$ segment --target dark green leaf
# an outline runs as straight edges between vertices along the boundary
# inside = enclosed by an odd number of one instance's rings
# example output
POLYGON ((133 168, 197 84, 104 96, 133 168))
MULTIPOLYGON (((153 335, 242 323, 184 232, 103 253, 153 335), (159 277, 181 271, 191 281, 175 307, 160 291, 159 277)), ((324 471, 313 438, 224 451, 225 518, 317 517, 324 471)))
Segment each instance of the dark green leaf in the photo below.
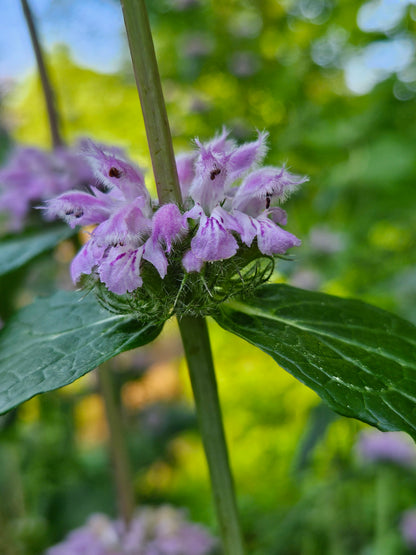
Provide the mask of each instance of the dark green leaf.
POLYGON ((224 305, 216 320, 221 326, 252 343, 273 357, 279 365, 311 388, 327 402, 332 409, 346 416, 357 418, 385 430, 404 430, 416 438, 416 326, 392 314, 360 301, 339 298, 320 293, 306 291, 283 285, 270 285, 259 288, 255 297, 246 302, 234 301, 224 305))
POLYGON ((0 333, 0 414, 35 395, 67 385, 105 361, 124 351, 143 345, 151 341, 160 333, 162 325, 141 325, 138 321, 127 316, 113 314, 102 308, 93 296, 72 292, 59 292, 49 298, 39 299, 29 306, 19 311, 0 333))
POLYGON ((32 259, 45 252, 54 248, 59 242, 72 236, 75 232, 67 226, 60 226, 62 225, 42 230, 20 234, 16 236, 8 236, 0 241, 0 276, 8 273, 24 265, 32 259))

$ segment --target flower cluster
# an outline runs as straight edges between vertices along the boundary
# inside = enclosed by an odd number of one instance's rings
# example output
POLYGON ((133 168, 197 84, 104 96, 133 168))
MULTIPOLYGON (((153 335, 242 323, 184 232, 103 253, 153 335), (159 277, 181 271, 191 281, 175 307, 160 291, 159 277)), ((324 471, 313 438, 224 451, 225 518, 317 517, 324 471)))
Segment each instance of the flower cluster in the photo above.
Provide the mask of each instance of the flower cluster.
POLYGON ((300 240, 282 228, 288 220, 285 211, 277 204, 284 201, 293 190, 307 179, 292 174, 283 167, 259 167, 266 153, 267 133, 259 133, 256 141, 237 146, 226 130, 206 144, 195 139, 196 150, 177 157, 177 167, 183 201, 181 206, 171 203, 160 206, 149 197, 141 170, 113 149, 105 149, 90 142, 84 149, 85 156, 93 168, 97 183, 106 188, 104 192, 92 184, 90 192, 70 191, 48 202, 46 210, 49 215, 62 217, 71 226, 97 224, 89 239, 73 261, 71 268, 72 279, 76 284, 85 276, 90 276, 94 282, 104 284, 110 294, 123 295, 129 292, 129 301, 148 296, 170 298, 175 310, 189 305, 185 298, 189 290, 193 289, 192 299, 195 306, 195 287, 212 299, 228 296, 230 284, 240 282, 245 286, 250 280, 257 283, 264 281, 265 271, 249 266, 252 261, 284 254, 289 248, 300 245, 300 240))
POLYGON ((146 508, 139 510, 127 528, 121 521, 111 521, 107 516, 100 514, 92 515, 85 526, 71 532, 65 540, 47 551, 45 555, 205 555, 212 554, 217 545, 217 541, 200 525, 187 522, 182 512, 168 506, 164 506, 157 508, 146 508))
POLYGON ((84 159, 74 150, 64 147, 60 147, 50 152, 33 147, 18 147, 13 150, 9 159, 4 167, 0 169, 0 212, 6 213, 7 221, 7 228, 11 231, 20 231, 26 224, 31 208, 43 200, 51 198, 65 191, 90 183, 93 178, 91 169, 84 159))
POLYGON ((396 464, 403 467, 416 467, 416 448, 414 443, 410 437, 406 434, 401 432, 383 432, 375 430, 369 430, 361 433, 357 445, 358 452, 363 459, 372 462, 388 462, 396 464))

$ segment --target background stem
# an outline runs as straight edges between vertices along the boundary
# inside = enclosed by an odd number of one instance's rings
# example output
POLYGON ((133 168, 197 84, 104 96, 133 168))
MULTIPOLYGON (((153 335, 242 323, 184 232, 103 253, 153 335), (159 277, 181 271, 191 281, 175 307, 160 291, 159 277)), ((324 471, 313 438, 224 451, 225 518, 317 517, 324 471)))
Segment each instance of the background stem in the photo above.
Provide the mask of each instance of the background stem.
POLYGON ((124 18, 135 76, 141 104, 158 195, 161 204, 172 202, 181 203, 181 196, 170 130, 153 43, 149 21, 144 0, 121 0, 124 18))
POLYGON ((32 44, 36 59, 43 92, 47 111, 52 143, 54 148, 64 145, 64 142, 60 134, 58 113, 56 107, 54 91, 53 91, 46 67, 36 27, 32 13, 27 0, 21 0, 22 7, 29 31, 32 44))
POLYGON ((186 316, 178 320, 188 365, 203 443, 207 459, 213 491, 216 510, 224 546, 225 553, 229 555, 242 555, 244 551, 239 523, 235 497, 233 481, 230 468, 214 369, 206 319, 186 316))
POLYGON ((107 362, 98 368, 98 372, 100 387, 105 406, 107 421, 109 429, 109 442, 114 471, 114 477, 116 488, 119 512, 121 516, 126 524, 130 522, 134 512, 135 502, 133 491, 131 472, 127 447, 125 440, 125 435, 120 408, 120 404, 115 397, 115 390, 112 372, 111 362, 107 362))
POLYGON ((395 490, 395 483, 390 468, 383 464, 380 464, 377 470, 376 485, 376 511, 375 534, 375 552, 379 555, 394 555, 395 550, 389 541, 392 523, 392 496, 395 490))

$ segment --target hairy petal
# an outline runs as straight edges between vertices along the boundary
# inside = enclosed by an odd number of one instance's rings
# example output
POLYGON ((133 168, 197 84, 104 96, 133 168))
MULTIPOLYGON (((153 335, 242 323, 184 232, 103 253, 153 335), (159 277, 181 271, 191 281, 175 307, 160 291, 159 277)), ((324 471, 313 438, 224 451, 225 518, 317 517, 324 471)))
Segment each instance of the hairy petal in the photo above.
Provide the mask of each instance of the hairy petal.
POLYGON ((198 153, 194 152, 180 154, 176 158, 176 163, 179 181, 183 200, 189 196, 189 190, 192 184, 193 180, 195 176, 195 162, 198 153))
POLYGON ((84 143, 84 154, 91 165, 99 181, 110 188, 115 187, 119 188, 122 192, 126 200, 132 200, 139 196, 143 197, 150 203, 150 196, 145 186, 143 173, 137 166, 122 157, 119 149, 106 149, 93 143, 91 140, 84 143))
POLYGON ((218 216, 211 217, 201 216, 200 225, 196 234, 191 243, 191 249, 197 259, 208 261, 214 261, 226 259, 232 257, 236 252, 238 248, 238 244, 231 232, 226 229, 218 216))
POLYGON ((91 239, 84 245, 71 262, 70 271, 72 280, 75 285, 83 274, 90 275, 94 269, 98 265, 104 254, 105 250, 104 248, 97 247, 91 239))
POLYGON ((151 220, 143 215, 141 207, 141 199, 139 198, 134 202, 121 208, 109 218, 98 226, 93 233, 94 239, 100 244, 109 245, 113 246, 127 244, 131 246, 137 247, 144 237, 150 233, 151 227, 151 220))
MULTIPOLYGON (((212 151, 225 154, 229 152, 235 148, 235 141, 228 138, 230 133, 230 132, 224 125, 221 132, 215 135, 213 139, 212 139, 204 145, 212 151)), ((194 142, 201 147, 201 144, 197 138, 194 142)))
POLYGON ((256 164, 262 161, 267 151, 267 147, 266 143, 268 136, 268 132, 259 132, 257 140, 253 142, 244 144, 233 151, 229 160, 229 174, 228 178, 229 182, 233 182, 250 169, 256 164))
POLYGON ((269 255, 285 253, 288 249, 294 246, 300 246, 301 242, 299 239, 292 234, 282 229, 272 221, 266 217, 261 217, 256 220, 258 228, 257 237, 257 241, 259 249, 263 254, 269 255))
POLYGON ((103 198, 98 198, 90 194, 79 191, 70 191, 46 202, 46 206, 42 208, 46 211, 47 216, 58 217, 66 221, 71 228, 81 225, 89 225, 103 222, 110 216, 111 210, 108 202, 103 198))
POLYGON ((242 212, 234 211, 232 215, 236 221, 240 229, 228 227, 228 229, 233 229, 238 232, 240 236, 243 243, 250 247, 253 241, 256 236, 258 231, 258 227, 257 223, 255 219, 242 212))
POLYGON ((172 246, 172 242, 183 236, 187 229, 186 217, 181 214, 177 204, 166 204, 161 206, 153 216, 152 225, 152 238, 154 242, 160 242, 166 246, 166 252, 170 253, 172 246))
POLYGON ((225 195, 224 188, 226 182, 228 170, 228 155, 224 153, 215 152, 210 148, 198 142, 200 150, 195 166, 195 172, 196 176, 190 189, 190 195, 195 202, 201 205, 208 215, 218 203, 223 200, 225 195))
POLYGON ((251 173, 247 176, 242 184, 238 189, 232 203, 233 208, 239 210, 243 211, 255 217, 259 215, 267 206, 267 198, 270 201, 275 199, 284 202, 290 194, 298 188, 298 186, 308 180, 307 177, 295 175, 289 172, 285 168, 269 167, 265 167, 251 173))
POLYGON ((168 262, 163 249, 159 242, 151 240, 153 238, 149 238, 144 245, 143 258, 152 264, 157 270, 159 274, 162 279, 166 276, 168 266, 168 262))
POLYGON ((182 263, 184 267, 187 272, 199 272, 201 269, 204 263, 204 261, 196 257, 192 250, 188 250, 185 254, 182 260, 182 263))
POLYGON ((284 225, 288 224, 287 223, 287 214, 285 210, 280 207, 276 206, 277 207, 272 207, 264 212, 261 216, 264 214, 264 215, 268 216, 271 220, 277 224, 284 225))
POLYGON ((142 279, 140 276, 140 265, 143 249, 143 245, 137 249, 131 249, 127 247, 114 247, 109 250, 105 258, 101 263, 98 268, 99 275, 101 280, 111 292, 118 294, 122 294, 133 291, 142 285, 142 279))
POLYGON ((200 204, 196 203, 191 209, 184 213, 184 218, 189 219, 199 220, 204 213, 204 212, 200 204))

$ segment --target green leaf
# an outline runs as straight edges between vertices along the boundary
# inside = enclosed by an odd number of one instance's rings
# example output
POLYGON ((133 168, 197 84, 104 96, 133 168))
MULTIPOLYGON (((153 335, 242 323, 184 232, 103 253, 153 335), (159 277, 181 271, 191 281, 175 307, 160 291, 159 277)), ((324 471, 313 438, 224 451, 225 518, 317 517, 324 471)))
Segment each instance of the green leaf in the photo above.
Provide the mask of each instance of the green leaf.
POLYGON ((327 431, 329 426, 338 416, 325 403, 321 403, 311 409, 308 420, 306 424, 304 432, 298 443, 293 463, 293 470, 296 475, 307 469, 310 464, 313 452, 323 439, 327 431))
MULTIPOLYGON (((233 301, 224 305, 216 319, 221 326, 252 343, 273 357, 279 365, 316 392, 334 410, 343 415, 359 419, 385 430, 404 430, 416 438, 416 326, 392 314, 360 301, 345 299, 286 286, 269 284, 259 289, 254 297, 247 301, 233 301)), ((267 388, 267 377, 263 376, 264 382, 267 388)))
POLYGON ((61 241, 74 235, 75 231, 66 226, 59 225, 42 230, 28 232, 14 236, 8 236, 0 241, 0 276, 8 273, 19 268, 24 265, 32 259, 45 252, 52 249, 61 241))
POLYGON ((92 295, 76 292, 60 292, 48 298, 36 300, 33 304, 17 312, 0 333, 0 414, 39 393, 46 392, 67 385, 107 360, 122 352, 149 343, 161 332, 162 325, 142 324, 128 316, 114 314, 103 309, 92 295))

